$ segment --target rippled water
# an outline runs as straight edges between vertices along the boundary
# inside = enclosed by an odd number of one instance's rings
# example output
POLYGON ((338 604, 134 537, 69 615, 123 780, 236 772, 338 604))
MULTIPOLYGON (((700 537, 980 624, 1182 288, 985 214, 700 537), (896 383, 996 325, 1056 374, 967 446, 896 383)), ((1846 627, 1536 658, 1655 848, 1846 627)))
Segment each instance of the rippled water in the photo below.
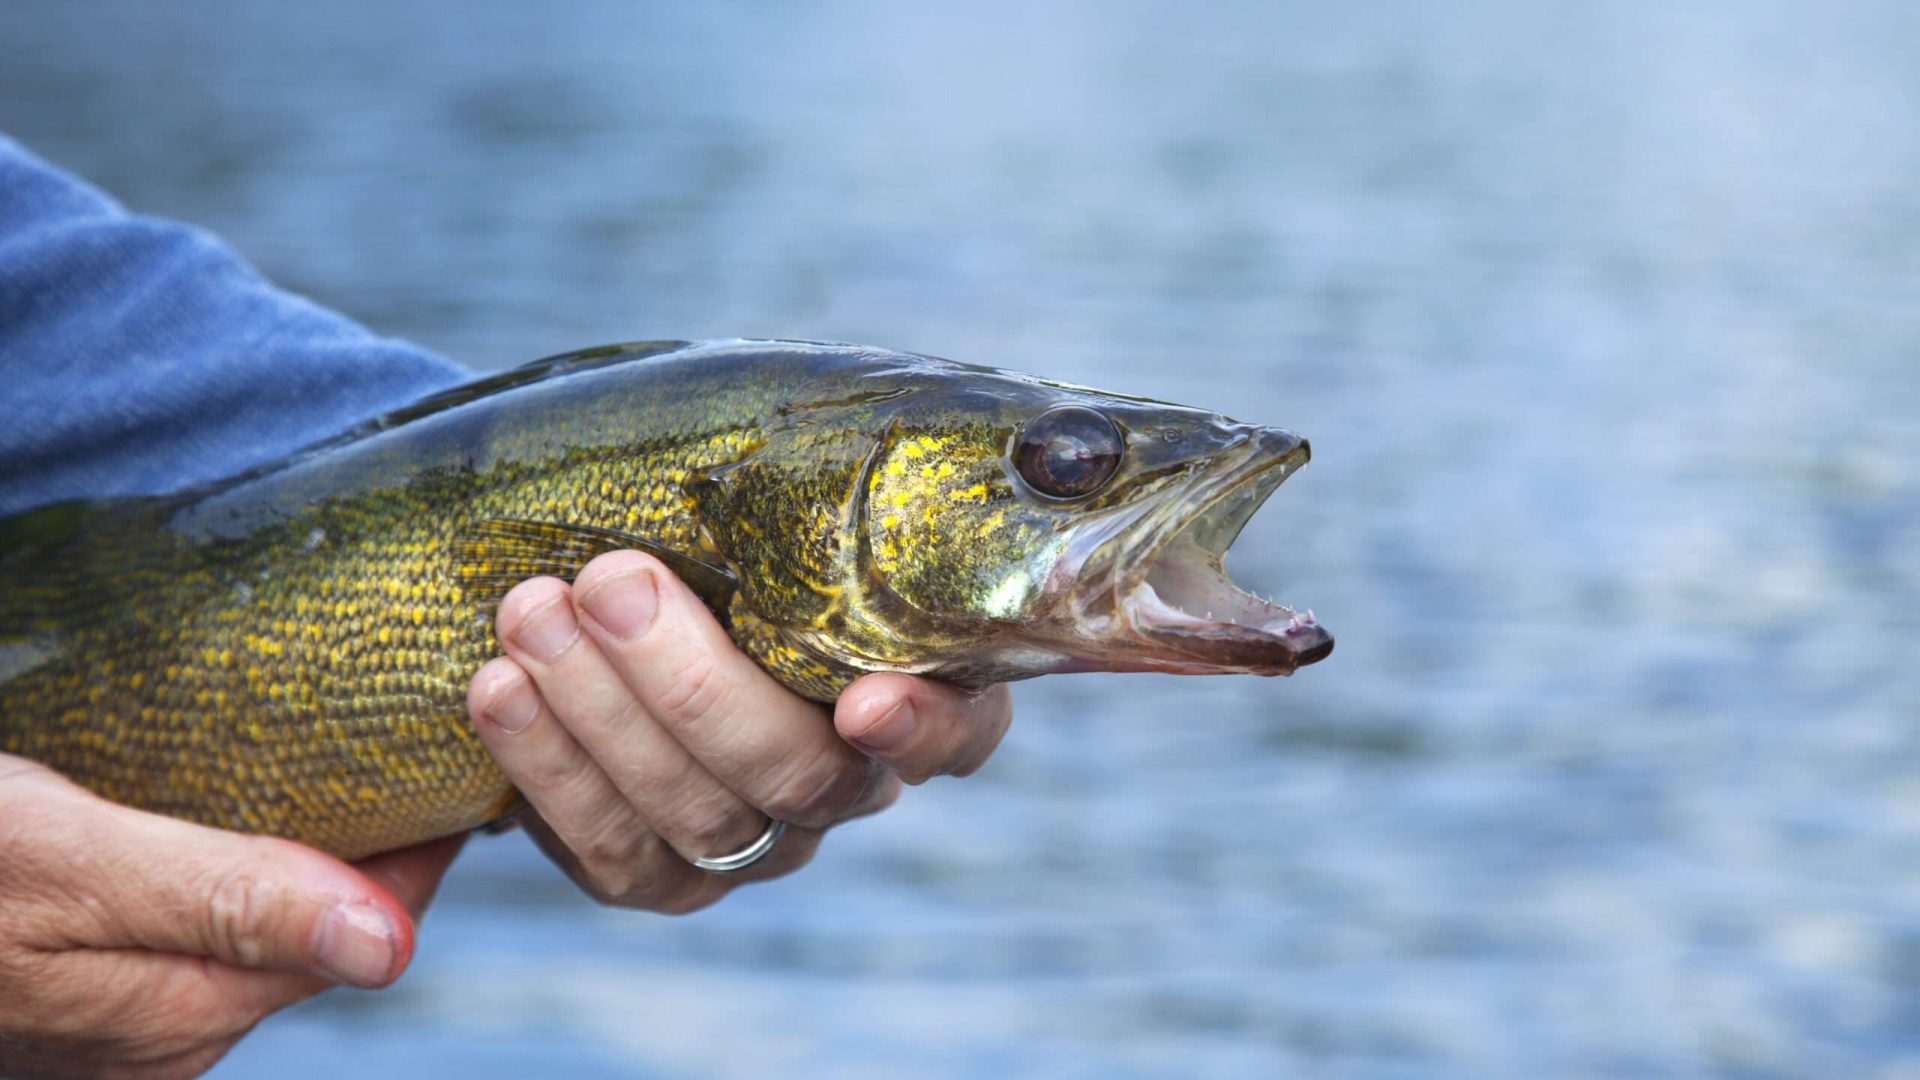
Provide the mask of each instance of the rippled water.
POLYGON ((1260 5, 1124 7, 1090 2, 1036 7, 609 7, 12 5, 0 10, 0 126, 144 208, 214 227, 290 286, 482 368, 623 337, 777 335, 879 342, 1214 407, 1309 434, 1317 452, 1235 548, 1236 576, 1315 608, 1341 639, 1335 657, 1287 682, 1080 676, 1021 685, 1015 733, 982 776, 918 789, 892 813, 839 832, 809 871, 682 921, 595 910, 516 836, 476 843, 449 881, 412 974, 384 995, 332 994, 266 1024, 221 1076, 1058 1076, 1920 1076, 1920 238, 1920 17, 1907 5, 1406 5, 1335 17, 1260 5))

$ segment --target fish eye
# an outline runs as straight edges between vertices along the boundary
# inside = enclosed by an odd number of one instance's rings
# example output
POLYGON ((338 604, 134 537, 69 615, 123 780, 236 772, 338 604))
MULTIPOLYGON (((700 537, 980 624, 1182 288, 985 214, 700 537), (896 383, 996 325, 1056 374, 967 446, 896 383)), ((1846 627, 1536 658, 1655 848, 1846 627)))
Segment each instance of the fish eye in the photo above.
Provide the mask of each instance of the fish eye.
POLYGON ((1022 479, 1035 490, 1049 497, 1065 499, 1089 495, 1104 486, 1117 471, 1125 444, 1116 423, 1101 412, 1087 407, 1068 405, 1048 410, 1032 420, 1019 435, 1014 452, 1014 464, 1022 479))

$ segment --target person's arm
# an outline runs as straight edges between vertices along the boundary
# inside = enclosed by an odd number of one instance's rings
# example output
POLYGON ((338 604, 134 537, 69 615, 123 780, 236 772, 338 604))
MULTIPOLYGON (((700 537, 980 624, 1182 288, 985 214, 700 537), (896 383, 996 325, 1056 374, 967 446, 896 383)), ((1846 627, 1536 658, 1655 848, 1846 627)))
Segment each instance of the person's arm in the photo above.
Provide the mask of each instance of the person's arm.
MULTIPOLYGON (((1011 717, 1004 689, 973 696, 908 676, 870 676, 846 690, 833 713, 790 694, 732 645, 714 619, 655 561, 633 552, 602 556, 573 585, 541 578, 518 587, 501 606, 500 637, 508 653, 476 674, 468 700, 481 736, 537 813, 527 821, 537 841, 596 899, 671 913, 703 907, 738 883, 790 872, 810 859, 824 827, 886 806, 906 778, 971 771, 993 750, 1011 717), (757 833, 771 815, 795 823, 768 861, 737 877, 702 873, 688 860, 734 849, 757 833), (652 607, 644 626, 612 614, 607 602, 637 600, 652 607), (671 766, 673 785, 651 784, 671 766)), ((64 498, 167 492, 258 464, 467 377, 459 367, 275 289, 216 239, 184 225, 130 215, 105 196, 0 137, 0 514, 64 498)), ((332 984, 386 985, 407 965, 417 915, 458 847, 443 841, 350 866, 295 845, 189 826, 110 805, 24 760, 0 756, 0 1075, 197 1075, 263 1015, 332 984)))
POLYGON ((275 287, 212 235, 176 222, 130 214, 99 191, 0 137, 0 515, 64 498, 164 493, 220 478, 285 455, 389 409, 472 377, 464 369, 414 345, 384 337, 275 287))

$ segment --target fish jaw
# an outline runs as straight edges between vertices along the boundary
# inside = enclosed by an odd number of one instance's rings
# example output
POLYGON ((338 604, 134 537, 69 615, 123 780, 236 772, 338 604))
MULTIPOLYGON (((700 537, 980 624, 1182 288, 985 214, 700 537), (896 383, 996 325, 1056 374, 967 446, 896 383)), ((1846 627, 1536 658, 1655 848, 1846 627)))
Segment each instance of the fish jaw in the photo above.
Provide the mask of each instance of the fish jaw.
POLYGON ((1066 671, 1156 671, 1183 674, 1287 675, 1332 653, 1334 638, 1311 614, 1262 599, 1237 587, 1224 571, 1225 554, 1246 523, 1285 480, 1311 458, 1307 441, 1278 429, 1255 428, 1176 490, 1142 511, 1094 525, 1071 543, 1058 571, 1073 583, 1065 592, 1066 671))

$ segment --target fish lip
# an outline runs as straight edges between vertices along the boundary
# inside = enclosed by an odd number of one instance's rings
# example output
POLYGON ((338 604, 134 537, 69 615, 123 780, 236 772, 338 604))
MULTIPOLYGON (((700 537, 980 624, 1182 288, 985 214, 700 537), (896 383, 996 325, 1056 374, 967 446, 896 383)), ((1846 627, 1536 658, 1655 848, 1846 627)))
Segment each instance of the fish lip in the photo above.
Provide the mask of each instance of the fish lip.
POLYGON ((1264 602, 1234 585, 1224 570, 1224 557, 1244 527, 1285 480, 1311 459, 1309 443, 1278 429, 1252 429, 1174 492, 1152 501, 1150 508, 1109 526, 1079 565, 1070 606, 1077 626, 1078 663, 1107 670, 1145 670, 1195 674, 1240 673, 1283 675, 1325 658, 1333 649, 1333 638, 1311 614, 1264 602), (1086 654, 1092 644, 1099 655, 1086 654))

